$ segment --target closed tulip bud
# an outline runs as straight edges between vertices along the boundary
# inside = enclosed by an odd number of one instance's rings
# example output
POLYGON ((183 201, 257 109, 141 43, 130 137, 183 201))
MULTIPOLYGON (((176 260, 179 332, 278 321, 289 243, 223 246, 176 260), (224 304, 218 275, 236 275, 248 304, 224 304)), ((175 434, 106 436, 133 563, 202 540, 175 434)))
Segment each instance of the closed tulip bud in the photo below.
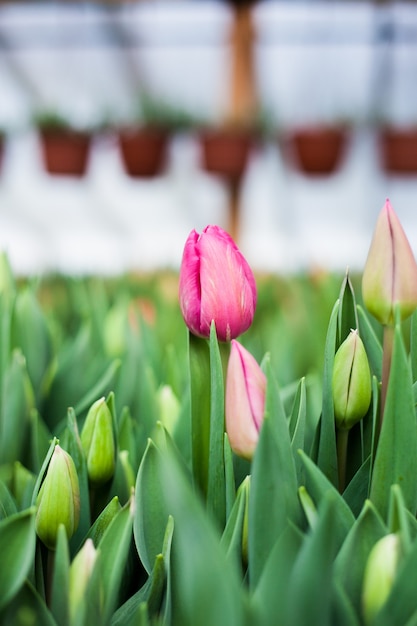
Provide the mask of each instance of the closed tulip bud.
POLYGON ((334 409, 336 424, 340 429, 349 429, 366 415, 371 401, 371 376, 368 359, 363 343, 358 334, 357 330, 352 330, 349 335, 341 345, 335 355, 332 382, 334 409))
POLYGON ((378 218, 362 279, 362 291, 364 303, 371 314, 383 325, 392 325, 394 321, 394 309, 398 308, 402 320, 407 317, 417 308, 417 267, 414 256, 407 238, 399 220, 388 199, 378 218))
POLYGON ((80 501, 79 482, 75 466, 71 456, 58 445, 56 445, 50 461, 46 475, 39 492, 37 499, 36 530, 38 535, 44 544, 52 551, 55 547, 59 526, 63 523, 68 538, 72 537, 78 526, 80 510, 80 501))
POLYGON ((226 380, 225 407, 226 429, 232 450, 238 455, 250 460, 254 453, 259 437, 259 433, 264 417, 266 386, 266 377, 253 356, 238 342, 232 340, 226 380))
POLYGON ((401 554, 400 541, 398 535, 390 533, 375 543, 371 550, 366 564, 363 581, 362 596, 362 600, 363 612, 366 624, 371 624, 375 617, 386 601, 391 591, 395 578, 401 554))
POLYGON ((75 625, 83 622, 82 616, 85 609, 85 604, 86 592, 96 560, 98 553, 94 546, 93 540, 89 538, 85 542, 82 548, 76 555, 70 567, 69 574, 69 595, 70 623, 75 625))
POLYGON ((104 484, 113 476, 115 468, 115 446, 112 415, 104 397, 95 402, 89 410, 81 433, 81 442, 86 458, 88 475, 91 482, 96 485, 104 484))
POLYGON ((179 285, 179 295, 181 311, 185 322, 190 331, 195 335, 209 338, 211 322, 214 321, 219 341, 228 341, 239 336, 248 329, 252 322, 256 305, 257 294, 254 276, 247 262, 230 236, 218 226, 207 226, 200 235, 193 229, 186 242, 180 270, 179 285))

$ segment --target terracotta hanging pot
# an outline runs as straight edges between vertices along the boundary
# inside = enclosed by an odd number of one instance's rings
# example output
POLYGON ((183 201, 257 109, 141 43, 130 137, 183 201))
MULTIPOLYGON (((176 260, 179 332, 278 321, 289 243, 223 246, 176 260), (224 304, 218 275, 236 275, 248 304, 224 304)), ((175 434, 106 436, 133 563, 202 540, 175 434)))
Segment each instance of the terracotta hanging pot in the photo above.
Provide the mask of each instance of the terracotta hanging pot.
POLYGON ((246 130, 225 128, 208 130, 200 132, 201 158, 201 165, 203 169, 212 174, 220 176, 233 183, 239 181, 244 175, 248 162, 254 139, 252 133, 246 130))
POLYGON ((403 174, 407 175, 417 174, 417 127, 404 128, 384 127, 380 130, 379 139, 379 147, 381 156, 382 166, 385 171, 390 174, 403 174))
POLYGON ((81 177, 86 174, 91 140, 91 133, 87 132, 70 129, 46 128, 40 128, 39 132, 42 154, 45 168, 48 173, 52 175, 65 175, 77 177, 81 177))
POLYGON ((125 129, 121 129, 118 134, 118 139, 121 158, 126 172, 130 177, 137 177, 150 178, 161 174, 165 168, 167 148, 169 139, 169 130, 159 127, 143 126, 125 129))
POLYGON ((286 142, 286 146, 295 167, 305 174, 316 175, 328 175, 334 172, 339 168, 345 151, 347 140, 347 130, 345 127, 329 126, 295 128, 289 135, 286 142))

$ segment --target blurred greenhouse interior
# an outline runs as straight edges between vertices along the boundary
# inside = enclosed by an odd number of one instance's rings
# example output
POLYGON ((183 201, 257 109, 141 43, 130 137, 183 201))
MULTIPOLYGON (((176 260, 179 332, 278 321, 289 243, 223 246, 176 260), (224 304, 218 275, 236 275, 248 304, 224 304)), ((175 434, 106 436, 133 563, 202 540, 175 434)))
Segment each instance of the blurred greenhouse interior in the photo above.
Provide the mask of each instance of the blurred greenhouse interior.
POLYGON ((360 270, 365 260, 375 220, 387 197, 400 217, 413 247, 417 248, 417 2, 258 1, 244 3, 207 0, 139 0, 127 2, 0 2, 0 127, 4 137, 0 174, 0 247, 7 252, 15 273, 25 275, 49 272, 114 275, 130 270, 178 268, 188 232, 216 223, 231 231, 254 270, 288 273, 314 268, 360 270), (40 135, 47 118, 56 129, 65 120, 67 127, 89 134, 85 173, 51 173, 47 168, 40 135), (133 136, 132 128, 162 124, 166 130, 162 167, 156 174, 129 172, 122 156, 121 135, 133 136), (334 169, 320 164, 317 146, 313 155, 314 173, 303 170, 294 137, 300 129, 342 128, 340 154, 334 169), (240 172, 230 171, 227 148, 223 148, 224 172, 208 166, 204 158, 204 132, 215 129, 244 132, 250 140, 240 172), (415 132, 410 140, 412 164, 405 163, 405 148, 397 148, 404 163, 396 167, 386 155, 386 129, 415 132))

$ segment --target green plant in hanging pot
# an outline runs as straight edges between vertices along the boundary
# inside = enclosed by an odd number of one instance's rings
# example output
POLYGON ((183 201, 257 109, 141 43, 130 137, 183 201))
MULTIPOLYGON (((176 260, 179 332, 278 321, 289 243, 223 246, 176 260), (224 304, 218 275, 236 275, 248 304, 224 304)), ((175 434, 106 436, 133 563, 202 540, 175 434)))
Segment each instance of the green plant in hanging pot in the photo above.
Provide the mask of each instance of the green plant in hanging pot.
POLYGON ((151 178, 162 174, 166 166, 168 145, 173 134, 190 130, 196 123, 192 115, 185 110, 159 98, 151 96, 145 92, 138 99, 137 110, 131 120, 120 126, 117 132, 120 155, 126 173, 133 178, 151 178))
POLYGON ((86 174, 93 133, 92 129, 78 128, 66 117, 57 111, 44 109, 35 113, 32 123, 38 132, 42 157, 45 169, 50 175, 61 175, 81 178, 86 174))

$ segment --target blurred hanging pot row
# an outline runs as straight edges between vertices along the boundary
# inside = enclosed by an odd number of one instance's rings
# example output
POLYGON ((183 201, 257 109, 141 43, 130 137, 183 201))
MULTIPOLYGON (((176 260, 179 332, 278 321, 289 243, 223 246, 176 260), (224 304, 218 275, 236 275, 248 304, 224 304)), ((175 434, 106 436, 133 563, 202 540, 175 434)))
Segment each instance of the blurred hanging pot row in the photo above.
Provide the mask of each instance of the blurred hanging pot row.
MULTIPOLYGON (((353 128, 346 124, 334 125, 300 126, 278 132, 266 132, 262 129, 227 126, 187 125, 184 120, 176 124, 140 123, 94 129, 76 129, 57 115, 46 115, 35 120, 44 167, 49 174, 82 177, 87 173, 93 140, 101 134, 106 133, 115 137, 122 164, 127 175, 134 178, 151 178, 162 174, 166 168, 169 143, 175 133, 187 131, 193 133, 199 145, 200 167, 208 173, 222 177, 229 182, 238 182, 245 174, 252 151, 266 140, 276 142, 287 164, 293 169, 307 175, 318 176, 330 175, 342 169, 353 128)), ((378 128, 378 153, 381 168, 389 175, 417 175, 417 127, 394 127, 382 125, 378 128)), ((2 164, 7 136, 5 131, 0 136, 0 169, 2 164)))

